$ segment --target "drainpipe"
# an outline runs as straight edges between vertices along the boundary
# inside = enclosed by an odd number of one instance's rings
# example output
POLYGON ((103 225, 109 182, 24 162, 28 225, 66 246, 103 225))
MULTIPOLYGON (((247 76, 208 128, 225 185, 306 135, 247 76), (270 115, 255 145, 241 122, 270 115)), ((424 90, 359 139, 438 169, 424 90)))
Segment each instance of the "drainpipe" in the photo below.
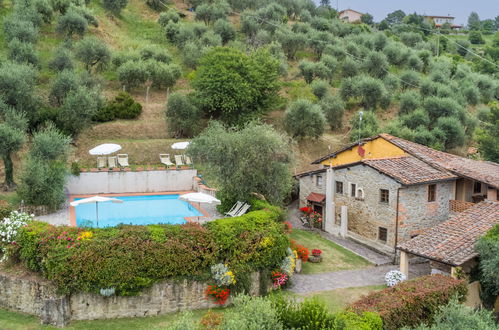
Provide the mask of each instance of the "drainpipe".
POLYGON ((400 187, 398 188, 397 189, 396 208, 396 221, 395 236, 394 253, 394 257, 393 262, 395 265, 396 259, 396 254, 397 256, 396 250, 397 252, 398 234, 398 230, 399 220, 398 222, 399 214, 399 205, 400 189, 403 189, 400 187))

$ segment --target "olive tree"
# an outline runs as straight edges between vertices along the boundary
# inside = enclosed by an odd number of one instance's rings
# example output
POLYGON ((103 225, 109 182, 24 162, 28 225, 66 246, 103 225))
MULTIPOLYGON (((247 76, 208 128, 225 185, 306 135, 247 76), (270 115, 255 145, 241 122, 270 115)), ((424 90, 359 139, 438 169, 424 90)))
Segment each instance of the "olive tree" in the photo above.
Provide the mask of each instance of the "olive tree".
POLYGON ((372 76, 378 78, 383 78, 388 72, 389 64, 386 57, 383 53, 374 51, 369 53, 364 62, 364 68, 367 73, 372 76))
POLYGON ((57 75, 52 82, 49 97, 53 104, 59 106, 62 104, 65 98, 70 91, 76 90, 80 87, 81 83, 79 78, 75 72, 70 70, 64 70, 57 75))
POLYGON ((111 12, 116 15, 119 15, 122 10, 127 6, 128 2, 128 0, 102 0, 102 4, 105 9, 111 12))
POLYGON ((355 79, 355 89, 357 93, 361 100, 360 104, 364 107, 368 109, 376 109, 378 105, 381 105, 384 97, 387 95, 387 92, 382 81, 378 79, 366 76, 362 76, 355 79))
POLYGON ((236 36, 236 32, 232 24, 228 21, 224 19, 219 19, 215 22, 214 27, 214 32, 218 34, 221 38, 224 45, 228 43, 229 41, 234 40, 236 36))
POLYGON ((199 110, 191 101, 188 96, 178 93, 174 93, 169 96, 165 111, 166 120, 169 130, 173 137, 178 138, 194 136, 198 131, 200 127, 201 114, 199 110))
POLYGON ((400 112, 401 114, 405 114, 409 113, 413 111, 421 105, 421 99, 420 94, 415 91, 411 90, 405 92, 400 95, 400 112))
POLYGON ((379 123, 377 118, 373 111, 360 111, 357 115, 351 117, 350 124, 352 128, 349 135, 351 141, 357 141, 357 140, 373 136, 379 133, 379 123), (362 115, 359 114, 362 113, 362 115))
POLYGON ((328 82, 323 80, 316 80, 312 82, 311 86, 313 94, 319 99, 321 99, 328 95, 330 92, 330 87, 328 82))
POLYGON ((179 66, 175 64, 171 64, 159 63, 155 61, 150 61, 146 64, 148 73, 153 85, 154 86, 160 89, 163 89, 173 87, 181 75, 181 71, 179 66))
POLYGON ((86 37, 77 43, 75 47, 75 57, 79 60, 84 64, 87 71, 90 72, 93 70, 97 71, 101 71, 106 68, 109 63, 111 58, 111 54, 106 44, 102 41, 92 36, 88 36, 90 37, 86 37))
POLYGON ((72 70, 74 69, 74 65, 72 59, 72 57, 70 51, 66 48, 62 47, 57 49, 54 53, 52 59, 49 63, 49 67, 53 70, 59 72, 66 70, 72 70))
POLYGON ((441 117, 437 119, 436 128, 441 130, 444 134, 445 139, 444 142, 444 146, 446 150, 456 147, 464 145, 466 138, 465 130, 459 119, 455 117, 441 117))
POLYGON ((38 30, 33 23, 22 18, 17 15, 10 15, 4 19, 3 25, 4 35, 5 40, 8 42, 15 38, 21 41, 25 42, 36 43, 38 36, 38 30))
POLYGON ((37 53, 33 44, 29 43, 23 42, 15 38, 15 39, 11 40, 8 45, 9 51, 8 55, 9 59, 16 62, 21 63, 29 64, 35 67, 39 66, 39 61, 37 53))
POLYGON ((212 121, 206 130, 194 139, 189 146, 187 153, 200 162, 206 165, 206 173, 218 183, 219 190, 216 196, 222 200, 222 204, 227 210, 236 200, 247 201, 256 193, 261 194, 271 203, 282 204, 289 194, 292 186, 292 178, 290 174, 290 166, 294 160, 288 137, 280 133, 271 126, 252 122, 237 130, 229 129, 217 122, 212 121))
POLYGON ((318 138, 323 134, 326 123, 325 117, 319 105, 311 103, 310 101, 303 99, 299 99, 290 104, 286 110, 284 116, 284 126, 287 133, 294 138, 302 139, 301 138, 309 137, 318 138))
POLYGON ((84 88, 79 88, 76 90, 70 91, 65 98, 64 102, 60 108, 57 118, 58 123, 64 133, 76 137, 80 132, 91 124, 92 118, 98 110, 98 99, 94 94, 94 92, 84 88))
POLYGON ((129 90, 142 85, 149 79, 149 72, 145 62, 141 61, 128 61, 120 66, 117 70, 118 79, 121 83, 124 86, 129 90))
POLYGON ((67 38, 71 38, 75 36, 83 36, 87 30, 88 26, 87 20, 80 14, 73 10, 69 10, 63 15, 58 18, 56 30, 59 34, 65 35, 67 38))
POLYGON ((327 122, 332 130, 340 129, 342 126, 343 117, 345 109, 345 104, 342 100, 338 95, 332 95, 328 94, 319 103, 323 112, 325 115, 327 122))
POLYGON ((3 102, 0 106, 0 157, 2 158, 5 170, 5 176, 4 187, 8 190, 12 189, 15 185, 14 180, 14 168, 12 159, 12 155, 16 152, 19 151, 26 141, 26 131, 28 124, 28 122, 23 113, 17 112, 15 110, 4 103, 3 102))

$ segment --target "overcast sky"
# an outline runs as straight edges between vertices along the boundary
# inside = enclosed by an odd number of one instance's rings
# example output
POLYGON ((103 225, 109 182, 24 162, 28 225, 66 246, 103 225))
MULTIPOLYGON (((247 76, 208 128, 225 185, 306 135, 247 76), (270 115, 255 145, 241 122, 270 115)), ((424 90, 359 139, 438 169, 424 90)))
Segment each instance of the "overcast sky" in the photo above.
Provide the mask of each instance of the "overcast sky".
MULTIPOLYGON (((337 3, 340 11, 346 9, 353 9, 363 13, 367 12, 374 16, 375 21, 378 22, 384 18, 389 13, 399 9, 403 10, 407 14, 417 12, 418 14, 435 15, 439 15, 443 16, 448 15, 456 17, 455 24, 466 24, 470 12, 474 11, 478 13, 481 19, 493 18, 499 15, 499 0, 405 0, 330 0, 332 7, 336 9, 337 3)), ((315 0, 318 4, 321 0, 315 0)))

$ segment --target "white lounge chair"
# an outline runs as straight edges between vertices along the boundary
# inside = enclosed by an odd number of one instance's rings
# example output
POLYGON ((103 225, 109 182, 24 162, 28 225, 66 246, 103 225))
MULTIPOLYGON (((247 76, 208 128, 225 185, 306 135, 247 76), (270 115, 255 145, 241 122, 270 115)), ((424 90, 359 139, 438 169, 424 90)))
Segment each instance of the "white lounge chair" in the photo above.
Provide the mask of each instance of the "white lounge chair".
POLYGON ((170 158, 170 154, 160 154, 159 156, 162 164, 166 165, 167 168, 169 168, 174 165, 170 158))
POLYGON ((193 167, 193 163, 190 157, 186 155, 184 155, 184 161, 185 165, 187 165, 192 168, 193 167))
POLYGON ((244 204, 243 202, 237 201, 237 203, 233 205, 233 206, 229 211, 224 214, 231 217, 234 217, 244 204))
POLYGON ((107 158, 105 157, 97 157, 97 167, 100 168, 105 168, 107 165, 107 158))
POLYGON ((182 155, 176 155, 174 156, 175 158, 176 168, 178 168, 184 165, 182 158, 182 155))
POLYGON ((244 204, 240 209, 234 216, 235 217, 241 216, 245 214, 249 209, 252 206, 248 204, 244 204))
POLYGON ((112 157, 108 157, 108 164, 109 168, 116 168, 117 166, 117 157, 115 156, 110 156, 112 157))
POLYGON ((128 167, 129 165, 128 159, 128 155, 126 154, 118 154, 117 157, 118 164, 122 167, 128 167))

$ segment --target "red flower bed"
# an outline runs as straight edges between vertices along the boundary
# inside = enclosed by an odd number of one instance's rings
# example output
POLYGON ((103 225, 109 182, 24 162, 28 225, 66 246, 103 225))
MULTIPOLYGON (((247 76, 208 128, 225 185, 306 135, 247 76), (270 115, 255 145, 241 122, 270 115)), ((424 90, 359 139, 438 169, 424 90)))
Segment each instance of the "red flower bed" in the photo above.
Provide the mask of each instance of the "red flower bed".
POLYGON ((320 256, 322 254, 322 250, 318 249, 313 249, 312 251, 312 255, 315 256, 320 256))
POLYGON ((309 257, 309 249, 302 245, 296 243, 296 241, 292 240, 291 241, 291 247, 292 249, 297 251, 298 256, 303 262, 307 262, 309 257))
POLYGON ((301 211, 306 214, 309 214, 313 212, 313 209, 310 207, 306 206, 301 208, 300 207, 300 211, 301 211))
POLYGON ((284 285, 285 285, 288 279, 288 276, 284 273, 280 271, 275 271, 273 272, 272 273, 272 277, 274 288, 279 288, 284 285))
POLYGON ((404 327, 415 327, 421 323, 432 324, 434 315, 438 311, 439 306, 447 304, 456 293, 461 297, 465 297, 467 291, 467 287, 464 281, 441 275, 428 275, 416 279, 403 282, 384 290, 372 293, 362 298, 349 307, 358 314, 365 312, 374 312, 379 314, 383 320, 383 325, 384 329, 398 329, 404 327))
POLYGON ((214 301, 216 304, 223 305, 225 304, 227 300, 230 295, 230 289, 226 288, 223 288, 216 285, 209 285, 205 292, 206 296, 214 301))

